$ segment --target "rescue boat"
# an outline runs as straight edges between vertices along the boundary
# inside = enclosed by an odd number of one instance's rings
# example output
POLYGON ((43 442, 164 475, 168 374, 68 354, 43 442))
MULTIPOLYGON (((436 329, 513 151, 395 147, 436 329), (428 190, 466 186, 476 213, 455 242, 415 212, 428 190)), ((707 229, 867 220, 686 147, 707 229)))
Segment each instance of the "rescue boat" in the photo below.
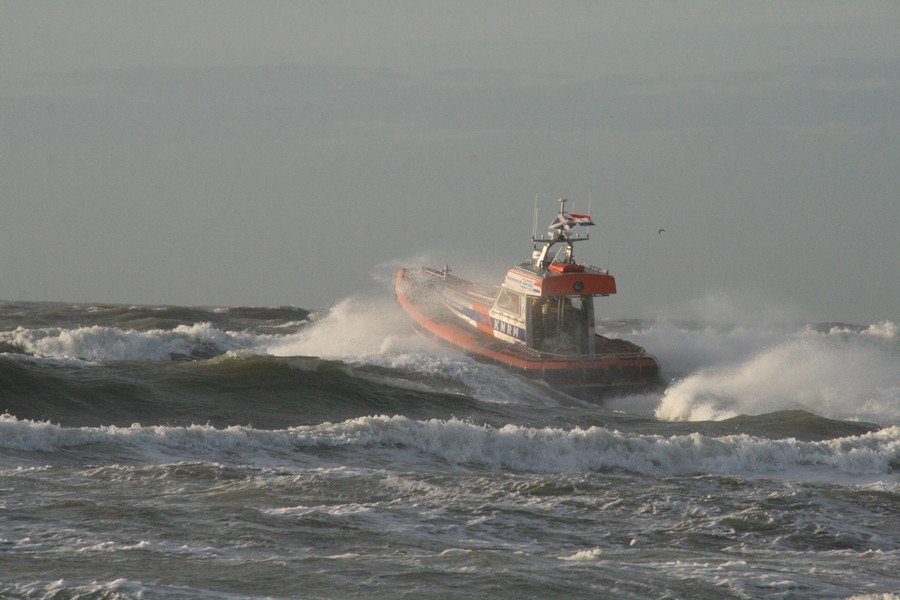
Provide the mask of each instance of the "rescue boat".
POLYGON ((395 288, 396 299, 415 328, 478 359, 498 364, 527 377, 540 379, 581 397, 600 399, 607 395, 654 387, 660 383, 658 361, 642 348, 629 341, 606 337, 595 332, 594 297, 606 297, 616 293, 616 280, 607 270, 575 262, 574 243, 589 239, 589 235, 574 234, 576 227, 593 225, 592 217, 565 211, 566 199, 561 199, 559 213, 544 236, 531 235, 534 246, 533 258, 510 269, 500 286, 470 282, 454 275, 446 264, 441 270, 426 267, 404 268, 396 273, 395 288))

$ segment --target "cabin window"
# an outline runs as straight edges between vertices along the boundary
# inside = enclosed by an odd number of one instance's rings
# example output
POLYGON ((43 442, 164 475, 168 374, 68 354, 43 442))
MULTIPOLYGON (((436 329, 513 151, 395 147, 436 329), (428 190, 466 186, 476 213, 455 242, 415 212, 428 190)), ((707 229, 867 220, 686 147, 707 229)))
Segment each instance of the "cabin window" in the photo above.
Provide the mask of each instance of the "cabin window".
POLYGON ((558 354, 585 354, 589 352, 589 335, 590 337, 589 324, 592 312, 591 297, 578 296, 568 297, 554 297, 536 298, 531 300, 531 321, 532 347, 541 351, 558 354))
POLYGON ((518 294, 509 291, 505 289, 501 289, 500 293, 497 298, 495 306, 499 309, 505 311, 514 315, 518 318, 520 316, 521 310, 522 297, 518 294))

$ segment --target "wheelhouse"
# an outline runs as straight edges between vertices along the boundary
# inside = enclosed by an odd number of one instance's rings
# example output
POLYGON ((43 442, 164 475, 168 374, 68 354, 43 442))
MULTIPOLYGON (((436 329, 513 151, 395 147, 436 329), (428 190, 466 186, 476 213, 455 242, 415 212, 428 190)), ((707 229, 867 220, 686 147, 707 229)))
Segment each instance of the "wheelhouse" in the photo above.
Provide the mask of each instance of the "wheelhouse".
MULTIPOLYGON (((560 228, 547 235, 532 240, 543 245, 536 247, 532 259, 509 270, 489 312, 490 320, 494 336, 509 342, 520 344, 543 353, 565 355, 585 355, 596 351, 593 296, 606 296, 616 293, 615 279, 607 271, 574 262, 573 243, 589 238, 572 234, 568 229, 560 228)), ((561 200, 560 216, 565 215, 564 208, 565 200, 561 200)))
POLYGON ((594 308, 592 295, 573 295, 541 296, 527 295, 502 287, 499 292, 489 313, 492 325, 494 336, 509 342, 520 344, 541 352, 564 355, 575 355, 590 354, 594 352, 594 308))

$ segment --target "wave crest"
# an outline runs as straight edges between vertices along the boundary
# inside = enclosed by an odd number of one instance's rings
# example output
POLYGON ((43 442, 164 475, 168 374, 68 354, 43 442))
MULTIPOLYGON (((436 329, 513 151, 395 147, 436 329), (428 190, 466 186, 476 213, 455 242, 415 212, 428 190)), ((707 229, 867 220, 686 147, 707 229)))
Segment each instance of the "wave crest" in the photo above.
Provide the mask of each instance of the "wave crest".
POLYGON ((10 332, 0 332, 0 342, 41 358, 74 359, 94 362, 124 360, 161 360, 210 358, 231 350, 256 346, 264 337, 241 332, 229 332, 218 329, 205 322, 191 325, 180 325, 170 330, 155 329, 147 331, 127 330, 97 325, 71 329, 55 328, 27 329, 20 327, 10 332))
POLYGON ((92 444, 107 444, 144 455, 150 461, 165 458, 216 460, 246 460, 263 455, 280 460, 300 460, 296 453, 366 448, 370 451, 357 453, 369 461, 383 451, 387 461, 435 462, 532 472, 581 472, 617 469, 654 476, 727 475, 770 475, 799 468, 810 468, 843 475, 890 475, 900 459, 900 426, 865 434, 823 441, 805 442, 794 439, 771 440, 744 435, 713 437, 698 434, 667 436, 627 434, 598 427, 584 429, 534 428, 512 425, 495 428, 457 420, 415 420, 400 416, 361 417, 334 424, 329 423, 273 431, 241 427, 218 429, 210 426, 66 428, 44 422, 33 422, 6 415, 0 417, 0 448, 43 453, 92 444))
POLYGON ((788 408, 799 408, 830 418, 871 421, 883 424, 897 424, 900 419, 900 363, 897 359, 896 326, 889 321, 860 330, 832 327, 826 334, 805 328, 786 340, 759 351, 737 364, 697 371, 677 381, 667 389, 655 412, 656 417, 667 420, 720 420, 743 414, 760 414, 788 408))

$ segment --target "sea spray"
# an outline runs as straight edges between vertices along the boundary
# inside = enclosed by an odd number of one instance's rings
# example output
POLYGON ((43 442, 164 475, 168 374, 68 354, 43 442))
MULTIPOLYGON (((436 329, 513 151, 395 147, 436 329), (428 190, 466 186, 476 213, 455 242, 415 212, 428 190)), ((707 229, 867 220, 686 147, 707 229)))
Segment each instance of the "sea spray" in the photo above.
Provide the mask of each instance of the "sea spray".
POLYGON ((433 351, 434 347, 417 336, 396 306, 382 298, 373 300, 351 297, 341 301, 307 327, 292 335, 276 340, 266 348, 266 352, 278 356, 309 355, 353 361, 420 351, 427 349, 433 351))
MULTIPOLYGON (((274 339, 261 347, 264 352, 277 356, 312 355, 352 363, 362 363, 437 377, 461 383, 469 393, 482 400, 492 402, 549 404, 545 391, 499 368, 479 363, 456 350, 444 347, 416 333, 408 320, 393 301, 382 298, 365 298, 351 297, 343 300, 308 326, 293 334, 274 339)), ((437 389, 449 389, 441 383, 437 389)))
MULTIPOLYGON (((291 597, 304 596, 439 597, 460 589, 484 597, 609 595, 619 597, 837 597, 898 590, 898 428, 824 419, 816 414, 781 411, 720 421, 672 422, 633 413, 652 414, 660 396, 622 398, 609 405, 558 402, 551 387, 532 384, 422 340, 390 315, 392 299, 348 301, 344 311, 325 311, 311 324, 302 309, 170 307, 96 307, 35 304, 0 305, 2 335, 25 338, 26 344, 0 345, 0 410, 11 412, 0 421, 0 597, 291 597), (357 325, 376 333, 345 343, 357 325), (309 346, 303 330, 324 323, 309 346), (508 394, 510 403, 483 402, 508 394)), ((634 328, 676 379, 744 365, 803 340, 828 361, 847 352, 890 362, 896 357, 896 331, 890 322, 871 326, 709 323, 635 320, 615 326, 634 328)), ((896 422, 898 402, 892 403, 879 423, 896 422)))
POLYGON ((799 408, 830 418, 863 420, 886 424, 900 423, 900 364, 895 326, 887 321, 857 332, 836 327, 823 334, 806 326, 773 345, 727 367, 703 368, 676 381, 665 392, 655 413, 658 418, 672 420, 718 420, 742 414, 758 414, 789 408, 799 408))

